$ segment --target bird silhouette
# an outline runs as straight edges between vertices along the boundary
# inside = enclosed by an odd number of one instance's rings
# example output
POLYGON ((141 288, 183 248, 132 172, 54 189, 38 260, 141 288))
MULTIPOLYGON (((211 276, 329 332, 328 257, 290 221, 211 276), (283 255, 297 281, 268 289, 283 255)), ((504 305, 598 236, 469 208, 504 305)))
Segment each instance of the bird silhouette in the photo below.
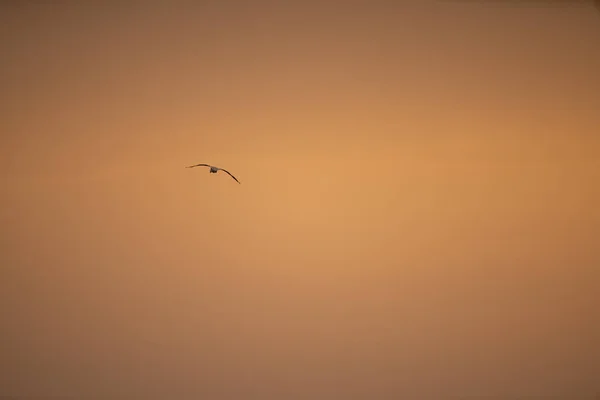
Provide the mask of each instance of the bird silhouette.
POLYGON ((204 166, 210 168, 209 173, 216 173, 221 170, 225 172, 235 180, 239 184, 240 184, 239 180, 233 175, 228 171, 222 168, 221 168, 207 164, 197 164, 195 165, 188 166, 185 168, 191 168, 204 166))

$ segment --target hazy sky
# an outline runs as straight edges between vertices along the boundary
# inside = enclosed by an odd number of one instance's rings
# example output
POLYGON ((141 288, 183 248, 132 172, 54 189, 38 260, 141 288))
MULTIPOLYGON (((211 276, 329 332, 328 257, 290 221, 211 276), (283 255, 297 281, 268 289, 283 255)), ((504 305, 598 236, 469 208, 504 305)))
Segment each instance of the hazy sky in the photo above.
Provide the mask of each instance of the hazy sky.
POLYGON ((546 2, 542 6, 460 1, 231 2, 134 2, 119 6, 56 1, 53 5, 22 1, 0 5, 0 160, 0 395, 71 395, 77 398, 246 399, 509 399, 551 395, 570 400, 592 398, 600 389, 600 15, 589 3, 568 7, 546 2), (184 167, 201 161, 228 168, 243 184, 239 185, 226 175, 184 167))

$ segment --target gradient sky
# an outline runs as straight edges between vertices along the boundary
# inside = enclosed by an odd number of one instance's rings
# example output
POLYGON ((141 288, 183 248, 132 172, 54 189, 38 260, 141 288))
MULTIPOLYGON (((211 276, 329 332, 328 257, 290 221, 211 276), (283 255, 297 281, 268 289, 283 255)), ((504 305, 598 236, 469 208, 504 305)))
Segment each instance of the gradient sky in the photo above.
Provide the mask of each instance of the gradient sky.
POLYGON ((0 395, 71 395, 77 398, 246 399, 427 399, 468 398, 509 399, 551 395, 570 400, 589 398, 600 392, 600 28, 600 16, 589 3, 566 7, 544 1, 544 6, 449 1, 245 2, 219 1, 115 5, 55 2, 53 6, 22 1, 0 5, 1 136, 0 141, 0 395), (239 185, 225 175, 183 167, 200 161, 226 167, 243 183, 239 185))

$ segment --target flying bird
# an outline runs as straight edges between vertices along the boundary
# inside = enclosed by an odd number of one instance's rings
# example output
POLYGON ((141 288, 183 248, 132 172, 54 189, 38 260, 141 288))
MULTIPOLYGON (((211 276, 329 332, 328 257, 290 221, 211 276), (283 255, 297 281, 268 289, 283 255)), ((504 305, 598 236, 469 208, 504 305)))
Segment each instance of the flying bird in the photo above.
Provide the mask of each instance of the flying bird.
POLYGON ((240 183, 236 177, 234 176, 228 171, 222 168, 217 167, 209 165, 210 164, 197 164, 195 165, 188 166, 185 168, 191 168, 203 166, 208 167, 210 168, 209 173, 216 173, 220 170, 225 172, 233 178, 239 185, 240 183))

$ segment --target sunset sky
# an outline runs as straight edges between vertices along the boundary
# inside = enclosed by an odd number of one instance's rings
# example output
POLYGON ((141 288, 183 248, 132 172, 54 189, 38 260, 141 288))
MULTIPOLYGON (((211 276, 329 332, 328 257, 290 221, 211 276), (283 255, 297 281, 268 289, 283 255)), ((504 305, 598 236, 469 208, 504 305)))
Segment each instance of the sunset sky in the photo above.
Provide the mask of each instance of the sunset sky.
POLYGON ((600 392, 600 59, 600 14, 589 2, 565 7, 556 2, 411 1, 242 1, 165 2, 2 2, 0 8, 0 395, 67 395, 76 398, 285 400, 388 399, 519 399, 536 397, 574 400, 591 399, 600 392), (228 168, 241 182, 240 186, 225 174, 183 167, 202 162, 228 168))

